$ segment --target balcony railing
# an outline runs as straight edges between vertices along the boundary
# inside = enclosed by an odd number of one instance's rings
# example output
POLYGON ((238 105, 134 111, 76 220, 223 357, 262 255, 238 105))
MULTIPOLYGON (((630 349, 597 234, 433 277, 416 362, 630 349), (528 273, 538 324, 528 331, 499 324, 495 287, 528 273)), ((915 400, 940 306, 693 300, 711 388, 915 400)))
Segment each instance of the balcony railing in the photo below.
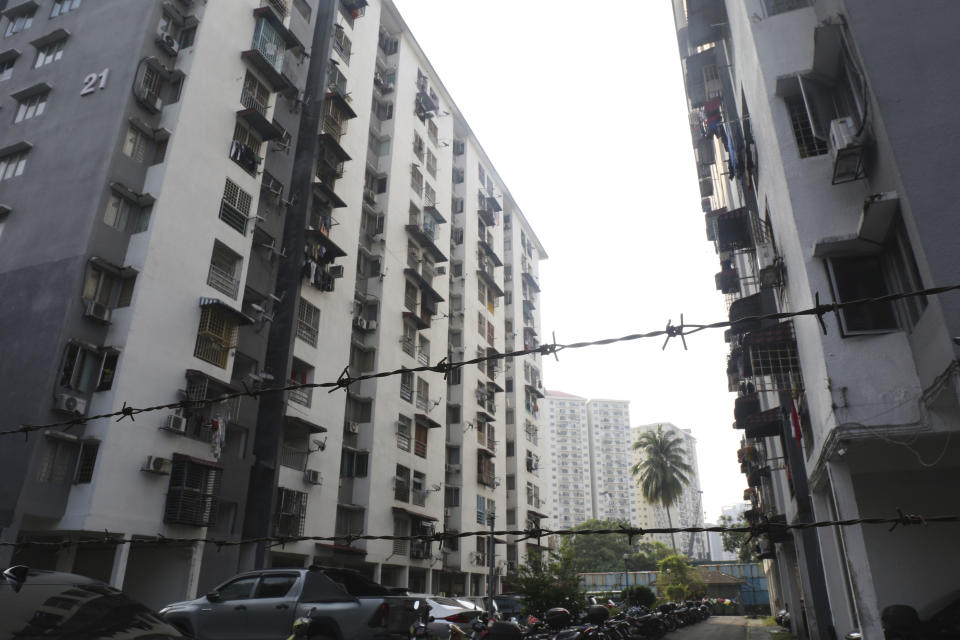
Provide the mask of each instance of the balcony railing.
POLYGON ((268 106, 265 102, 261 101, 254 92, 247 89, 243 89, 241 97, 241 104, 246 108, 253 109, 263 116, 266 117, 268 106))
POLYGON ((289 12, 289 4, 288 0, 263 0, 260 6, 267 6, 274 10, 281 19, 285 18, 289 12))
POLYGON ((489 487, 493 487, 495 482, 495 476, 494 472, 478 472, 477 479, 478 483, 489 487))
POLYGON ((283 445, 280 451, 279 461, 280 465, 300 471, 305 471, 308 458, 308 453, 288 445, 283 445))
POLYGON ((215 264, 211 264, 209 268, 207 284, 221 292, 235 299, 238 295, 239 281, 234 275, 233 271, 224 268, 215 264))
MULTIPOLYGON (((288 400, 306 407, 310 407, 312 399, 312 388, 299 388, 288 391, 288 400)), ((293 385, 300 384, 297 380, 289 379, 287 382, 288 385, 293 385)))

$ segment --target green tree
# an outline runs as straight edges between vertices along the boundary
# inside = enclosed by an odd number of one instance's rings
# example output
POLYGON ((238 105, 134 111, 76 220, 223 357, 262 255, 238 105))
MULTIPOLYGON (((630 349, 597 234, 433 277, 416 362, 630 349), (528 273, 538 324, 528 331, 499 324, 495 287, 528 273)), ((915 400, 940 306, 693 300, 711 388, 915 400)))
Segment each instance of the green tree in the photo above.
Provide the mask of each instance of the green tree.
MULTIPOLYGON (((639 538, 635 538, 632 545, 626 535, 614 534, 574 534, 564 537, 560 547, 572 555, 577 572, 614 572, 633 571, 656 570, 658 561, 672 553, 667 546, 659 542, 639 542, 639 538), (628 556, 625 563, 624 554, 628 556)), ((614 529, 622 527, 631 528, 630 524, 624 521, 590 519, 572 529, 577 530, 614 529)))
POLYGON ((650 607, 656 602, 656 596, 650 587, 643 585, 633 585, 623 590, 621 594, 622 599, 630 606, 639 606, 650 607))
POLYGON ((656 585, 659 592, 666 594, 670 600, 681 600, 687 598, 699 598, 706 594, 706 586, 696 569, 687 562, 685 557, 679 554, 667 557, 660 561, 658 566, 660 571, 656 585))
MULTIPOLYGON (((658 503, 666 509, 669 526, 672 530, 672 520, 669 508, 678 502, 693 470, 687 461, 681 438, 669 431, 663 431, 663 425, 658 425, 656 431, 645 431, 633 445, 633 449, 642 452, 642 460, 634 465, 631 470, 632 475, 637 478, 644 499, 651 504, 658 503)), ((677 553, 675 537, 671 532, 672 550, 677 553)))
POLYGON ((528 560, 527 564, 521 566, 511 583, 515 590, 525 595, 525 612, 542 617, 543 613, 550 608, 561 606, 568 609, 575 615, 580 611, 585 601, 585 594, 581 588, 577 570, 574 565, 573 556, 569 549, 562 549, 558 552, 551 551, 545 558, 536 558, 528 560))
MULTIPOLYGON (((724 550, 729 552, 736 553, 739 561, 745 563, 750 563, 758 561, 754 547, 748 543, 751 534, 745 532, 722 532, 721 536, 724 550)), ((720 517, 719 524, 724 527, 744 527, 749 526, 743 518, 741 518, 735 522, 732 517, 724 515, 720 517)))

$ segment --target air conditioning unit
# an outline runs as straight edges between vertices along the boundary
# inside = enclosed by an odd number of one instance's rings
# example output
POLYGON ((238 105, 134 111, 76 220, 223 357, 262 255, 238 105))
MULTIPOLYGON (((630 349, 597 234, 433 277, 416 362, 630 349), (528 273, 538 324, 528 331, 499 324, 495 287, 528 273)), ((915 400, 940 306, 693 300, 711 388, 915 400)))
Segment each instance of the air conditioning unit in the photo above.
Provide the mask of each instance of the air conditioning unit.
POLYGON ((54 406, 55 410, 66 413, 77 415, 82 415, 86 413, 87 407, 87 400, 82 397, 67 393, 63 393, 55 395, 55 402, 54 406))
POLYGON ((156 42, 161 49, 170 56, 175 56, 178 54, 180 45, 176 39, 171 35, 162 31, 158 31, 156 38, 156 42))
POLYGON ((84 316, 98 321, 105 324, 109 324, 111 316, 111 309, 106 305, 93 301, 86 301, 84 316))
POLYGON ((445 464, 445 471, 448 473, 455 473, 459 472, 461 468, 460 464, 450 463, 445 464))
POLYGON ((759 281, 761 288, 771 288, 780 286, 783 281, 783 267, 782 263, 776 263, 760 269, 759 274, 759 281))
POLYGON ((169 459, 156 456, 148 456, 144 464, 141 468, 142 471, 163 475, 168 475, 171 473, 172 465, 172 461, 169 459))
POLYGON ((443 265, 435 267, 435 271, 436 275, 444 275, 447 273, 446 268, 447 267, 443 265))
POLYGON ((159 428, 169 431, 182 434, 186 431, 186 421, 184 417, 176 414, 170 414, 164 417, 162 426, 159 428))
POLYGON ((341 265, 334 265, 329 267, 329 273, 331 277, 336 278, 342 278, 344 274, 344 267, 341 265))
POLYGON ((863 164, 865 151, 863 140, 858 137, 855 123, 852 117, 843 117, 831 121, 829 135, 829 147, 834 166, 834 172, 832 184, 837 184, 854 181, 866 177, 863 164))
POLYGON ((353 434, 358 434, 360 429, 360 422, 348 422, 346 425, 346 432, 353 434))
POLYGON ((309 484, 316 485, 322 485, 322 476, 320 470, 310 469, 306 469, 304 472, 304 481, 309 484))

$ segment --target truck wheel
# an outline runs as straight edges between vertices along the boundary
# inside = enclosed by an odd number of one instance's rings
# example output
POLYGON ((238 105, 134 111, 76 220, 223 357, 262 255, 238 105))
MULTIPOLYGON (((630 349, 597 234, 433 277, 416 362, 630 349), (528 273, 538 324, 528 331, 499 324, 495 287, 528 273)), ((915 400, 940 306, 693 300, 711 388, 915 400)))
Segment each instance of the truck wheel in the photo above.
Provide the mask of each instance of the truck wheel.
POLYGON ((332 636, 324 635, 312 635, 314 636, 310 636, 309 640, 334 640, 336 639, 332 636))

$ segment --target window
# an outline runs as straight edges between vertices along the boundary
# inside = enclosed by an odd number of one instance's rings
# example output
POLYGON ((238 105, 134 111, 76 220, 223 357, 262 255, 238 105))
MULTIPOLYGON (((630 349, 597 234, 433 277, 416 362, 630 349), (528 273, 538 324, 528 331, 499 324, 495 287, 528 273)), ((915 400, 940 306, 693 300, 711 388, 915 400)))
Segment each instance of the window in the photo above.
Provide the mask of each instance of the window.
POLYGON ((317 346, 319 329, 320 311, 318 308, 301 297, 299 301, 298 314, 297 337, 313 346, 317 346))
POLYGON ((44 112, 49 92, 38 93, 22 98, 18 103, 18 107, 14 121, 16 123, 39 116, 44 112))
POLYGON ((401 414, 398 418, 396 429, 397 441, 397 447, 402 450, 409 452, 411 449, 411 438, 412 422, 410 418, 401 414))
MULTIPOLYGON (((833 257, 826 259, 835 301, 842 302, 918 290, 923 287, 916 261, 902 219, 893 228, 880 254, 833 257)), ((842 332, 846 335, 881 333, 913 328, 927 305, 926 297, 914 297, 896 301, 865 304, 840 309, 839 314, 842 332)))
POLYGON ((2 60, 0 60, 0 82, 11 79, 16 60, 16 54, 12 57, 6 57, 2 60))
POLYGON ((369 453, 365 451, 359 451, 347 448, 343 448, 341 456, 340 476, 345 478, 362 477, 367 477, 368 471, 369 453))
POLYGON ((283 60, 286 49, 286 44, 283 38, 271 24, 267 19, 259 18, 256 23, 251 49, 259 51, 267 62, 278 72, 282 71, 283 60))
POLYGON ((207 280, 208 285, 234 299, 237 298, 239 286, 239 275, 243 258, 221 242, 215 240, 207 280))
POLYGON ((422 162, 424 159, 424 155, 425 147, 424 142, 422 138, 418 133, 414 132, 413 145, 413 149, 414 153, 418 159, 422 162))
POLYGON ((81 0, 56 0, 53 4, 50 16, 52 18, 65 14, 80 7, 81 4, 81 0))
POLYGON ((393 532, 398 538, 393 541, 392 550, 392 555, 403 556, 408 555, 409 541, 401 537, 408 536, 410 532, 410 521, 405 518, 395 518, 393 532))
POLYGON ((79 484, 86 484, 92 482, 92 478, 100 443, 98 440, 89 439, 81 440, 79 457, 74 478, 74 483, 79 484))
POLYGON ((247 233, 246 228, 252 202, 252 197, 231 180, 227 178, 219 216, 228 226, 243 234, 247 233))
POLYGON ((424 200, 427 206, 431 206, 436 204, 436 193, 432 186, 428 182, 424 186, 424 200))
POLYGON ((307 507, 307 493, 281 487, 278 487, 277 504, 277 512, 275 524, 276 534, 282 536, 303 536, 307 507))
POLYGON ((426 458, 427 452, 428 434, 429 430, 424 424, 417 423, 415 426, 415 437, 414 454, 422 458, 426 458))
POLYGON ((396 474, 394 480, 394 497, 396 501, 409 502, 410 482, 410 469, 402 465, 396 465, 396 474))
POLYGON ((306 0, 293 0, 293 5, 304 19, 309 23, 312 13, 312 9, 310 5, 306 0))
POLYGON ((83 300, 101 305, 107 308, 119 308, 129 306, 131 301, 136 278, 135 274, 126 277, 122 277, 96 266, 90 266, 84 284, 82 295, 83 300))
POLYGON ((146 230, 149 222, 149 211, 116 193, 110 193, 103 219, 104 223, 120 231, 128 233, 138 233, 146 230))
POLYGON ((254 598, 281 598, 285 597, 296 583, 298 578, 298 574, 284 574, 282 575, 263 575, 260 580, 254 598))
POLYGON ((810 0, 763 0, 764 8, 767 16, 770 16, 810 6, 810 0))
POLYGON ((236 122, 235 128, 229 154, 229 157, 233 160, 251 175, 255 174, 262 160, 259 153, 262 142, 253 132, 240 122, 236 122))
POLYGON ((241 104, 246 108, 253 109, 265 117, 267 112, 270 94, 269 89, 262 83, 248 70, 245 74, 241 96, 241 104))
POLYGON ((436 177, 437 171, 437 159, 435 155, 429 150, 427 150, 426 155, 426 168, 428 172, 431 176, 436 177))
POLYGON ((5 34, 5 38, 30 28, 32 24, 35 13, 35 9, 17 14, 8 16, 9 22, 5 34))
POLYGON ((423 175, 416 166, 411 166, 411 188, 415 191, 418 196, 422 196, 423 180, 423 175))
POLYGON ((413 402, 413 373, 408 371, 401 372, 400 381, 400 394, 402 399, 408 402, 413 402))
POLYGON ((150 139, 146 134, 136 127, 129 124, 122 148, 122 153, 128 157, 139 163, 143 163, 145 158, 150 139))
POLYGON ((345 62, 349 63, 352 47, 351 41, 345 32, 345 30, 341 25, 337 24, 334 29, 333 46, 334 50, 337 51, 345 62))
POLYGON ((450 486, 445 486, 444 505, 446 507, 460 507, 460 487, 450 486))
POLYGON ((48 484, 64 484, 68 482, 71 465, 76 447, 75 443, 55 437, 49 437, 45 439, 44 448, 40 462, 37 477, 37 482, 48 484))
POLYGON ((57 41, 38 47, 35 61, 34 68, 39 68, 61 59, 66 42, 65 38, 57 41))
POLYGON ((67 344, 59 382, 60 387, 84 394, 111 389, 114 378, 119 355, 115 350, 103 349, 96 349, 76 342, 72 342, 67 344))
POLYGON ((412 479, 412 503, 418 506, 424 506, 426 501, 425 480, 425 473, 414 471, 412 479))
POLYGON ((429 398, 429 384, 424 378, 417 378, 417 388, 416 407, 424 411, 428 410, 429 398))
POLYGON ((486 173, 482 165, 478 165, 478 175, 480 186, 482 189, 486 182, 486 173))
POLYGON ((164 514, 164 522, 170 524, 180 524, 194 526, 207 526, 215 524, 217 510, 217 495, 219 491, 222 469, 190 459, 179 458, 174 456, 164 514))
POLYGON ((482 525, 486 525, 486 500, 484 496, 477 495, 476 499, 476 503, 477 507, 476 514, 476 523, 482 525))
POLYGON ((236 344, 237 323, 235 318, 218 305, 207 305, 202 308, 195 349, 194 356, 221 368, 226 368, 230 351, 236 344))

